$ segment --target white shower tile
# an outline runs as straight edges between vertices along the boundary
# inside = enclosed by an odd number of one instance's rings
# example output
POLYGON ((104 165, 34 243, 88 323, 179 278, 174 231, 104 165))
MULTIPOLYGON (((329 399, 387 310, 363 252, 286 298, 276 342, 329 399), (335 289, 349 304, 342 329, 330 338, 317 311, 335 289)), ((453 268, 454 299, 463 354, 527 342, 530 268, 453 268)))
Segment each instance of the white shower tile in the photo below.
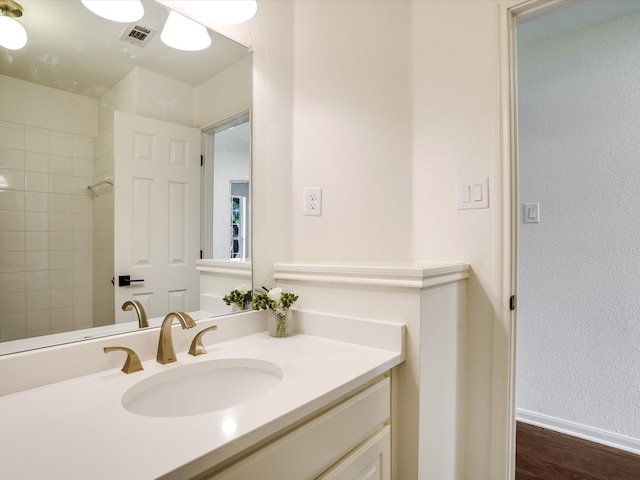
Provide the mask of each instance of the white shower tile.
POLYGON ((25 233, 18 231, 0 231, 0 251, 7 252, 17 252, 25 250, 25 233))
POLYGON ((73 317, 72 308, 70 305, 69 307, 57 308, 51 308, 51 325, 52 329, 65 327, 69 327, 73 325, 73 317))
POLYGON ((69 213, 50 213, 51 217, 50 232, 71 232, 73 229, 73 214, 69 213))
POLYGON ((37 333, 40 334, 45 334, 50 328, 50 309, 35 311, 28 311, 26 315, 27 331, 27 336, 32 336, 37 333))
POLYGON ((25 172, 25 190, 33 192, 50 192, 50 175, 46 173, 34 172, 25 172))
POLYGON ((25 150, 25 131, 13 128, 8 128, 0 125, 0 147, 21 150, 25 150))
POLYGON ((44 271, 25 272, 26 289, 27 291, 44 290, 48 290, 50 287, 49 276, 50 278, 50 273, 49 269, 44 271))
POLYGON ((89 328, 93 326, 92 305, 78 305, 73 307, 73 320, 75 328, 89 328))
POLYGON ((18 292, 14 293, 0 294, 0 315, 5 315, 10 314, 21 313, 26 311, 25 305, 26 305, 26 292, 18 292))
POLYGON ((103 251, 97 252, 94 259, 95 267, 98 269, 113 270, 114 260, 113 250, 108 251, 104 250, 103 251))
POLYGON ((72 193, 72 177, 69 175, 65 175, 51 174, 50 183, 50 189, 51 193, 68 194, 72 193))
POLYGON ((84 139, 78 138, 74 138, 73 143, 73 157, 78 159, 93 160, 94 150, 94 143, 90 140, 85 137, 84 139))
POLYGON ((25 130, 29 132, 39 133, 47 135, 49 135, 51 130, 44 128, 31 125, 25 125, 25 130))
POLYGON ((73 138, 73 134, 69 132, 57 130, 50 130, 50 135, 60 137, 66 139, 72 140, 73 138))
POLYGON ((26 252, 0 252, 0 272, 20 272, 25 271, 26 259, 25 261, 26 252))
POLYGON ((8 189, 12 190, 23 191, 25 187, 25 172, 21 170, 2 169, 0 172, 0 189, 8 189))
POLYGON ((73 173, 73 160, 71 157, 67 157, 56 155, 50 155, 50 173, 55 174, 63 175, 67 175, 71 176, 73 173))
POLYGON ((23 231, 25 227, 25 213, 20 211, 0 211, 0 230, 4 230, 23 231))
POLYGON ((50 255, 50 251, 38 252, 40 251, 33 252, 25 252, 25 271, 38 271, 49 270, 50 255))
POLYGON ((108 153, 103 156, 97 158, 94 164, 94 175, 96 178, 108 175, 112 175, 114 162, 112 153, 108 153))
MULTIPOLYGON (((59 270, 71 270, 73 267, 73 256, 71 251, 52 251, 50 254, 50 267, 52 271, 59 270)), ((55 286, 52 280, 52 288, 61 288, 55 286)), ((69 275, 69 281, 71 278, 69 275)))
POLYGON ((26 152, 26 160, 23 168, 27 171, 46 173, 50 173, 50 164, 49 155, 45 153, 33 152, 26 152))
POLYGON ((0 292, 5 293, 17 293, 26 291, 26 281, 24 272, 9 272, 5 273, 0 273, 0 292))
POLYGON ((92 256, 92 251, 72 251, 73 257, 73 262, 72 264, 74 269, 89 269, 93 267, 92 256))
POLYGON ((72 171, 73 176, 89 178, 93 178, 94 162, 90 160, 74 158, 73 161, 73 173, 72 171))
POLYGON ((73 289, 73 306, 89 305, 90 307, 92 304, 92 287, 80 287, 73 289))
POLYGON ((4 120, 0 120, 0 127, 13 128, 13 129, 22 130, 26 130, 26 126, 24 124, 16 123, 4 120))
POLYGON ((25 231, 49 231, 49 214, 45 212, 25 212, 24 216, 25 218, 25 231))
POLYGON ((73 232, 93 232, 93 220, 92 215, 88 214, 73 214, 73 232))
POLYGON ((50 154, 55 155, 70 157, 74 156, 73 155, 73 143, 72 138, 55 135, 52 135, 50 141, 50 154))
POLYGON ((70 251, 73 249, 72 238, 72 232, 53 232, 53 230, 50 234, 50 247, 51 251, 70 251))
POLYGON ((26 232, 26 251, 49 251, 49 232, 26 232))
POLYGON ((66 288, 68 289, 58 289, 54 291, 51 291, 51 308, 56 308, 71 307, 73 304, 73 289, 66 288))
POLYGON ((50 211, 54 213, 71 213, 73 210, 73 201, 72 203, 73 196, 70 194, 50 194, 50 203, 51 207, 50 211))
POLYGON ((50 290, 43 290, 41 291, 31 291, 26 293, 26 311, 28 312, 48 309, 51 306, 50 301, 50 290))
POLYGON ((49 194, 40 192, 26 192, 25 197, 26 202, 25 209, 26 211, 39 212, 49 212, 49 194))
POLYGON ((78 214, 78 213, 83 214, 93 214, 93 203, 94 199, 90 196, 77 196, 73 199, 72 208, 72 212, 78 214))
POLYGON ((68 269, 60 270, 56 270, 52 269, 50 273, 50 281, 51 289, 57 289, 72 288, 72 269, 70 268, 68 269))
POLYGON ((17 170, 25 170, 25 151, 7 148, 0 148, 0 168, 5 168, 17 170))
POLYGON ((72 246, 74 250, 93 250, 93 234, 89 232, 74 232, 72 238, 72 246))
POLYGON ((49 135, 44 133, 40 133, 32 131, 26 131, 26 150, 32 152, 49 153, 49 135))
POLYGON ((112 250, 114 247, 113 231, 96 231, 94 234, 94 243, 93 243, 95 251, 106 250, 112 250))
POLYGON ((26 334, 26 313, 23 312, 19 313, 0 315, 0 331, 2 332, 3 340, 7 337, 4 336, 7 335, 26 334))
POLYGON ((73 287, 76 288, 89 287, 92 285, 93 273, 92 269, 73 269, 73 287))
POLYGON ((112 151, 113 147, 113 128, 109 126, 109 128, 97 136, 95 141, 94 152, 94 158, 96 159, 112 151))
POLYGON ((5 190, 0 190, 0 210, 24 211, 25 207, 25 196, 24 192, 5 190))

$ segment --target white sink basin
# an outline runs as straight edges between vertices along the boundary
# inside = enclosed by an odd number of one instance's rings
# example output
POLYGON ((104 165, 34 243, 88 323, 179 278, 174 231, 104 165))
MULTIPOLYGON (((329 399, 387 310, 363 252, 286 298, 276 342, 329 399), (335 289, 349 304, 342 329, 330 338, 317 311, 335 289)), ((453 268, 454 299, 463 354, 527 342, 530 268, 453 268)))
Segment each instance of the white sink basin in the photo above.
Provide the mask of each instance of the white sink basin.
POLYGON ((282 370, 276 364, 256 359, 217 359, 177 367, 154 375, 132 386, 122 397, 122 404, 125 409, 135 414, 152 417, 176 417, 196 415, 232 407, 256 398, 275 388, 284 376, 282 370))

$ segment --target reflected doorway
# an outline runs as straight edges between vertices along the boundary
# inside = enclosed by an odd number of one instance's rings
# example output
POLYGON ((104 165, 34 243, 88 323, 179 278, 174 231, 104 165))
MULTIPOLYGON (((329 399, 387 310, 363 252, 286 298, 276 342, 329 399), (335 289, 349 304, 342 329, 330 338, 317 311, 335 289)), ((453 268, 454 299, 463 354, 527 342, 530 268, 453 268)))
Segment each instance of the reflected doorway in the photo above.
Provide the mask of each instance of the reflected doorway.
POLYGON ((203 237, 202 241, 203 258, 219 259, 249 260, 251 256, 251 235, 250 220, 251 216, 250 185, 250 120, 248 112, 229 119, 203 132, 204 151, 203 200, 203 237))

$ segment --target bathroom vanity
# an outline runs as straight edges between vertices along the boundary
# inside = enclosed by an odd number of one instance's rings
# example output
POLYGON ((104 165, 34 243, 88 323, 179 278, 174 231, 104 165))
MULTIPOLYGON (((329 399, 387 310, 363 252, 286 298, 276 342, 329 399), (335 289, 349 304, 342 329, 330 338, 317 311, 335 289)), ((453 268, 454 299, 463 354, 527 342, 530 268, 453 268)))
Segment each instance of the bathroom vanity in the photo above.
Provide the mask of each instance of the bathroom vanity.
MULTIPOLYGON (((198 321, 197 327, 188 330, 172 327, 178 361, 162 366, 154 360, 158 330, 148 330, 0 358, 0 376, 11 380, 11 371, 35 365, 33 357, 39 355, 52 372, 76 361, 92 372, 65 379, 44 374, 29 378, 26 389, 0 396, 0 461, 8 478, 116 479, 120 480, 165 479, 343 479, 365 471, 369 478, 390 479, 393 368, 403 362, 404 325, 298 311, 298 332, 289 338, 272 338, 265 333, 266 312, 251 312, 198 321), (191 369, 216 362, 267 363, 279 378, 276 386, 257 396, 222 409, 183 416, 135 414, 125 408, 127 394, 141 382, 174 369, 191 369), (103 353, 104 346, 123 345, 138 351, 145 370, 127 375, 120 371, 125 355, 103 353), (207 354, 195 357, 185 353, 191 338, 200 331, 215 324, 219 329, 203 336, 207 354)), ((191 400, 185 390, 185 404, 191 400)))

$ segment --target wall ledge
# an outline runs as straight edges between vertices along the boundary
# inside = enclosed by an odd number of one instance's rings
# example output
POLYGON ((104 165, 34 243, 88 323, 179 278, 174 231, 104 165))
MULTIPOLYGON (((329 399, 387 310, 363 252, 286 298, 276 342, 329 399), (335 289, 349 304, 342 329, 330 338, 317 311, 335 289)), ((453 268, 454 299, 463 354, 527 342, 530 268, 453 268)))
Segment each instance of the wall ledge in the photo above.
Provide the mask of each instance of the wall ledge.
POLYGON ((202 272, 220 275, 227 275, 242 278, 246 278, 250 283, 252 275, 252 261, 226 260, 201 259, 196 261, 196 270, 202 272))
POLYGON ((314 262, 278 263, 274 264, 274 280, 281 280, 314 283, 409 288, 421 289, 461 280, 468 278, 470 268, 468 264, 457 262, 425 262, 418 261, 414 262, 314 262))

